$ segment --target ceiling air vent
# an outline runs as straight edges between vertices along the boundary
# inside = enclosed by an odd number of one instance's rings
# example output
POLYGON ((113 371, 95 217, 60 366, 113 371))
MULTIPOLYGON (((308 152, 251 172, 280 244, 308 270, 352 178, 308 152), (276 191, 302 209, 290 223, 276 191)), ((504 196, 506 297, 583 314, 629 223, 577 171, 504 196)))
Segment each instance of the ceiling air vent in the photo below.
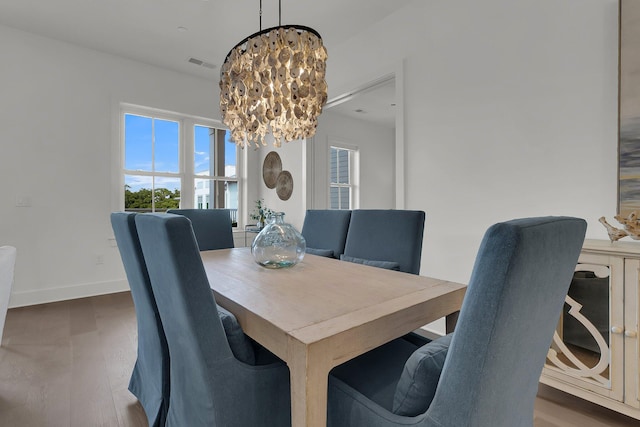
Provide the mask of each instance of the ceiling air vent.
POLYGON ((214 69, 216 68, 215 64, 208 62, 192 57, 187 60, 190 63, 200 66, 210 69, 214 69))

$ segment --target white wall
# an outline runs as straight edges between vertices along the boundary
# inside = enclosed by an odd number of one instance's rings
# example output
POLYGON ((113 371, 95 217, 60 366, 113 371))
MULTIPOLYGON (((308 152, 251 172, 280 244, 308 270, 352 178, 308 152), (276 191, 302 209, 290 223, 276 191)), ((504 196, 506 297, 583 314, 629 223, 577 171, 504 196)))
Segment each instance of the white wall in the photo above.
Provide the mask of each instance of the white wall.
MULTIPOLYGON (((255 151, 250 147, 249 157, 257 157, 257 166, 252 169, 257 173, 251 181, 257 188, 257 198, 264 198, 265 205, 272 210, 285 213, 284 221, 292 225, 300 232, 304 220, 306 200, 306 171, 305 167, 306 149, 306 141, 292 141, 288 143, 283 142, 280 148, 274 147, 272 143, 273 138, 268 135, 268 146, 255 151), (262 167, 265 157, 271 150, 278 153, 282 162, 282 169, 291 173, 293 180, 293 192, 288 200, 281 200, 278 196, 275 189, 269 189, 265 184, 262 178, 262 167)), ((249 212, 255 205, 255 199, 250 199, 249 204, 249 212)))
MULTIPOLYGON (((327 76, 331 98, 403 66, 404 96, 406 207, 428 212, 421 274, 466 282, 482 235, 491 223, 515 217, 552 214, 581 216, 589 221, 588 237, 607 239, 606 232, 597 222, 599 215, 613 216, 616 210, 617 148, 617 0, 455 0, 440 3, 417 0, 370 30, 330 49, 327 76)), ((0 99, 0 180, 4 185, 0 213, 0 243, 19 247, 12 306, 113 291, 127 288, 116 247, 110 246, 110 158, 113 139, 113 105, 125 102, 218 119, 217 85, 211 82, 43 38, 0 26, 0 38, 2 95, 0 99), (16 208, 17 199, 30 198, 32 207, 16 208), (104 264, 96 265, 96 255, 104 255, 104 264)), ((301 195, 299 200, 281 203, 257 184, 254 175, 245 194, 248 203, 263 195, 273 207, 287 212, 287 220, 300 228, 305 208, 312 203, 301 195)), ((315 156, 308 146, 288 144, 280 151, 285 168, 307 176, 303 159, 315 156)), ((250 170, 261 170, 262 159, 269 149, 248 153, 250 170)), ((313 184, 294 181, 294 192, 313 184)), ((324 177, 313 174, 316 184, 324 177)))
POLYGON ((329 52, 328 79, 331 98, 385 73, 393 64, 404 63, 406 209, 425 209, 427 216, 421 274, 464 282, 468 281, 479 243, 486 228, 493 223, 517 217, 544 215, 572 215, 585 218, 589 222, 588 237, 607 239, 606 230, 596 221, 601 215, 612 216, 616 213, 617 167, 617 0, 504 0, 429 2, 417 0, 375 27, 329 52))
POLYGON ((108 239, 113 236, 109 220, 111 209, 111 149, 114 138, 113 106, 125 102, 207 117, 217 118, 217 87, 215 83, 66 44, 0 26, 0 49, 2 53, 0 111, 0 180, 3 190, 0 213, 0 244, 16 245, 18 253, 11 305, 16 306, 128 289, 118 251, 108 239), (31 207, 16 207, 16 201, 30 198, 31 207), (104 264, 95 264, 98 256, 103 256, 104 264))
POLYGON ((371 124, 363 120, 353 119, 332 112, 327 108, 320 117, 318 127, 312 145, 313 156, 310 160, 313 165, 313 176, 311 204, 308 208, 323 209, 328 208, 329 160, 328 155, 329 145, 335 142, 358 148, 360 161, 360 174, 359 178, 360 196, 360 209, 392 209, 395 205, 395 129, 383 126, 371 124))

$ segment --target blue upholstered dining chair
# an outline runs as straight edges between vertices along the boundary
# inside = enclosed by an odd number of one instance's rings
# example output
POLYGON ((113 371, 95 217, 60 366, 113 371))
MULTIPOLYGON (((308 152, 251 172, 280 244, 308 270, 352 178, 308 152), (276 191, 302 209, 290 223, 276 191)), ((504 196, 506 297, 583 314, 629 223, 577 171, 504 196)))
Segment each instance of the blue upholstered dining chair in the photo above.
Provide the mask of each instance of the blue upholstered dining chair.
POLYGON ((195 236, 198 244, 199 250, 203 251, 208 250, 233 248, 234 246, 231 216, 229 209, 169 209, 167 213, 182 215, 190 219, 195 236))
POLYGON ((524 218, 497 224, 488 229, 481 244, 455 332, 410 352, 406 340, 396 340, 334 369, 329 380, 329 426, 334 427, 361 426, 374 427, 407 426, 460 427, 532 427, 534 404, 539 378, 584 239, 586 224, 584 220, 566 217, 524 218))
POLYGON ((129 384, 129 390, 137 397, 144 409, 148 419, 149 425, 155 427, 164 426, 169 402, 169 352, 164 332, 138 238, 135 222, 136 213, 119 212, 110 214, 112 226, 130 287, 136 313, 138 332, 138 345, 137 358, 129 384))
POLYGON ((343 254, 351 216, 351 210, 307 210, 306 213, 301 233, 305 238, 307 247, 306 252, 311 254, 329 257, 338 258, 343 254))
MULTIPOLYGON (((167 214, 146 214, 135 217, 141 245, 169 348, 171 389, 167 425, 196 427, 201 426, 226 427, 266 426, 291 427, 289 370, 282 361, 263 365, 241 362, 232 350, 221 321, 216 312, 216 305, 189 221, 184 216, 167 214)), ((251 343, 247 341, 245 351, 252 352, 251 343)))
POLYGON ((425 218, 424 211, 402 210, 353 210, 351 217, 344 252, 340 259, 415 274, 419 274, 425 218))

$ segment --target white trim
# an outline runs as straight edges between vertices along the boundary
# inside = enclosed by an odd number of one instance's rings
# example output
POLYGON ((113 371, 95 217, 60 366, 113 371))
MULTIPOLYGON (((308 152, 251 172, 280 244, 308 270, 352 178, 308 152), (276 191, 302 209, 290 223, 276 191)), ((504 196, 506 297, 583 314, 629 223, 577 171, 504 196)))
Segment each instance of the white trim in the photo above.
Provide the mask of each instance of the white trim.
POLYGON ((19 292, 12 292, 9 308, 13 308, 28 306, 95 296, 121 292, 130 290, 128 282, 124 280, 111 281, 81 284, 52 288, 19 292))
POLYGON ((185 118, 181 123, 181 136, 184 146, 181 152, 181 161, 180 165, 182 174, 181 197, 180 207, 183 207, 183 200, 188 200, 193 206, 195 197, 194 196, 195 191, 194 190, 193 185, 189 186, 184 185, 185 182, 191 178, 186 173, 187 169, 193 171, 194 163, 194 137, 195 133, 194 128, 194 122, 190 119, 185 118), (192 155, 183 155, 183 153, 189 153, 192 155))
POLYGON ((328 100, 323 108, 330 108, 341 104, 347 102, 351 100, 358 95, 375 89, 386 84, 395 78, 395 73, 389 73, 378 78, 372 81, 368 82, 363 85, 359 86, 348 92, 331 99, 332 100, 328 100))
POLYGON ((307 151, 314 151, 308 149, 308 143, 307 139, 303 139, 298 142, 302 144, 301 149, 301 158, 302 162, 301 167, 302 171, 301 176, 302 183, 301 184, 301 205, 303 209, 303 212, 306 212, 306 207, 308 203, 308 175, 309 177, 308 170, 309 165, 307 161, 308 155, 307 151))
POLYGON ((153 117, 171 120, 176 120, 189 119, 199 123, 199 124, 203 124, 221 129, 228 129, 220 120, 204 117, 185 114, 151 107, 147 107, 131 103, 121 102, 119 105, 121 110, 126 110, 134 114, 150 117, 149 114, 152 113, 153 117))
POLYGON ((328 142, 327 151, 328 164, 327 185, 328 190, 327 195, 327 205, 331 210, 331 188, 334 187, 351 189, 350 205, 349 210, 358 209, 360 204, 360 157, 359 147, 356 145, 329 138, 328 142), (333 148, 340 149, 349 151, 349 168, 350 174, 349 184, 331 183, 331 149, 333 148))
POLYGON ((395 132, 395 183, 396 191, 395 208, 401 210, 406 208, 406 188, 405 184, 406 180, 406 171, 405 173, 406 158, 404 124, 404 86, 405 82, 404 75, 404 59, 396 65, 395 74, 395 95, 396 109, 395 132))
POLYGON ((357 144, 353 143, 348 143, 341 139, 334 139, 333 137, 329 137, 328 146, 329 150, 332 147, 349 150, 353 151, 357 151, 359 150, 359 146, 357 144))
POLYGON ((122 110, 121 104, 117 102, 112 102, 112 127, 111 162, 111 212, 124 211, 124 198, 120 196, 124 187, 124 176, 122 172, 122 168, 124 155, 122 146, 124 138, 124 131, 121 118, 122 110))
POLYGON ((316 182, 316 173, 317 169, 315 164, 316 150, 313 148, 320 142, 317 136, 314 136, 305 140, 304 152, 303 159, 304 159, 303 168, 303 177, 305 177, 305 187, 304 198, 305 202, 304 205, 305 209, 314 209, 315 207, 316 190, 315 186, 316 182))

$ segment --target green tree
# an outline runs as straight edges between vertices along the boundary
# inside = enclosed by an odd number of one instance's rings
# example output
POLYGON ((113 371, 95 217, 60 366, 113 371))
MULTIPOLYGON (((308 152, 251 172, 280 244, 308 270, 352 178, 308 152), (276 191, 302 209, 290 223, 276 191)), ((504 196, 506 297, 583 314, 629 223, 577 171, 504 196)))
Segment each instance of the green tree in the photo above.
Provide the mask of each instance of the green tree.
POLYGON ((151 189, 143 188, 137 191, 131 191, 131 187, 129 185, 125 185, 125 210, 148 211, 152 211, 152 199, 155 204, 155 211, 162 211, 174 208, 179 208, 180 202, 180 190, 177 189, 173 191, 165 188, 154 189, 153 194, 151 189))
POLYGON ((165 188, 160 188, 155 190, 154 195, 155 208, 157 211, 171 209, 175 208, 179 208, 180 198, 180 191, 177 189, 173 191, 165 188))

